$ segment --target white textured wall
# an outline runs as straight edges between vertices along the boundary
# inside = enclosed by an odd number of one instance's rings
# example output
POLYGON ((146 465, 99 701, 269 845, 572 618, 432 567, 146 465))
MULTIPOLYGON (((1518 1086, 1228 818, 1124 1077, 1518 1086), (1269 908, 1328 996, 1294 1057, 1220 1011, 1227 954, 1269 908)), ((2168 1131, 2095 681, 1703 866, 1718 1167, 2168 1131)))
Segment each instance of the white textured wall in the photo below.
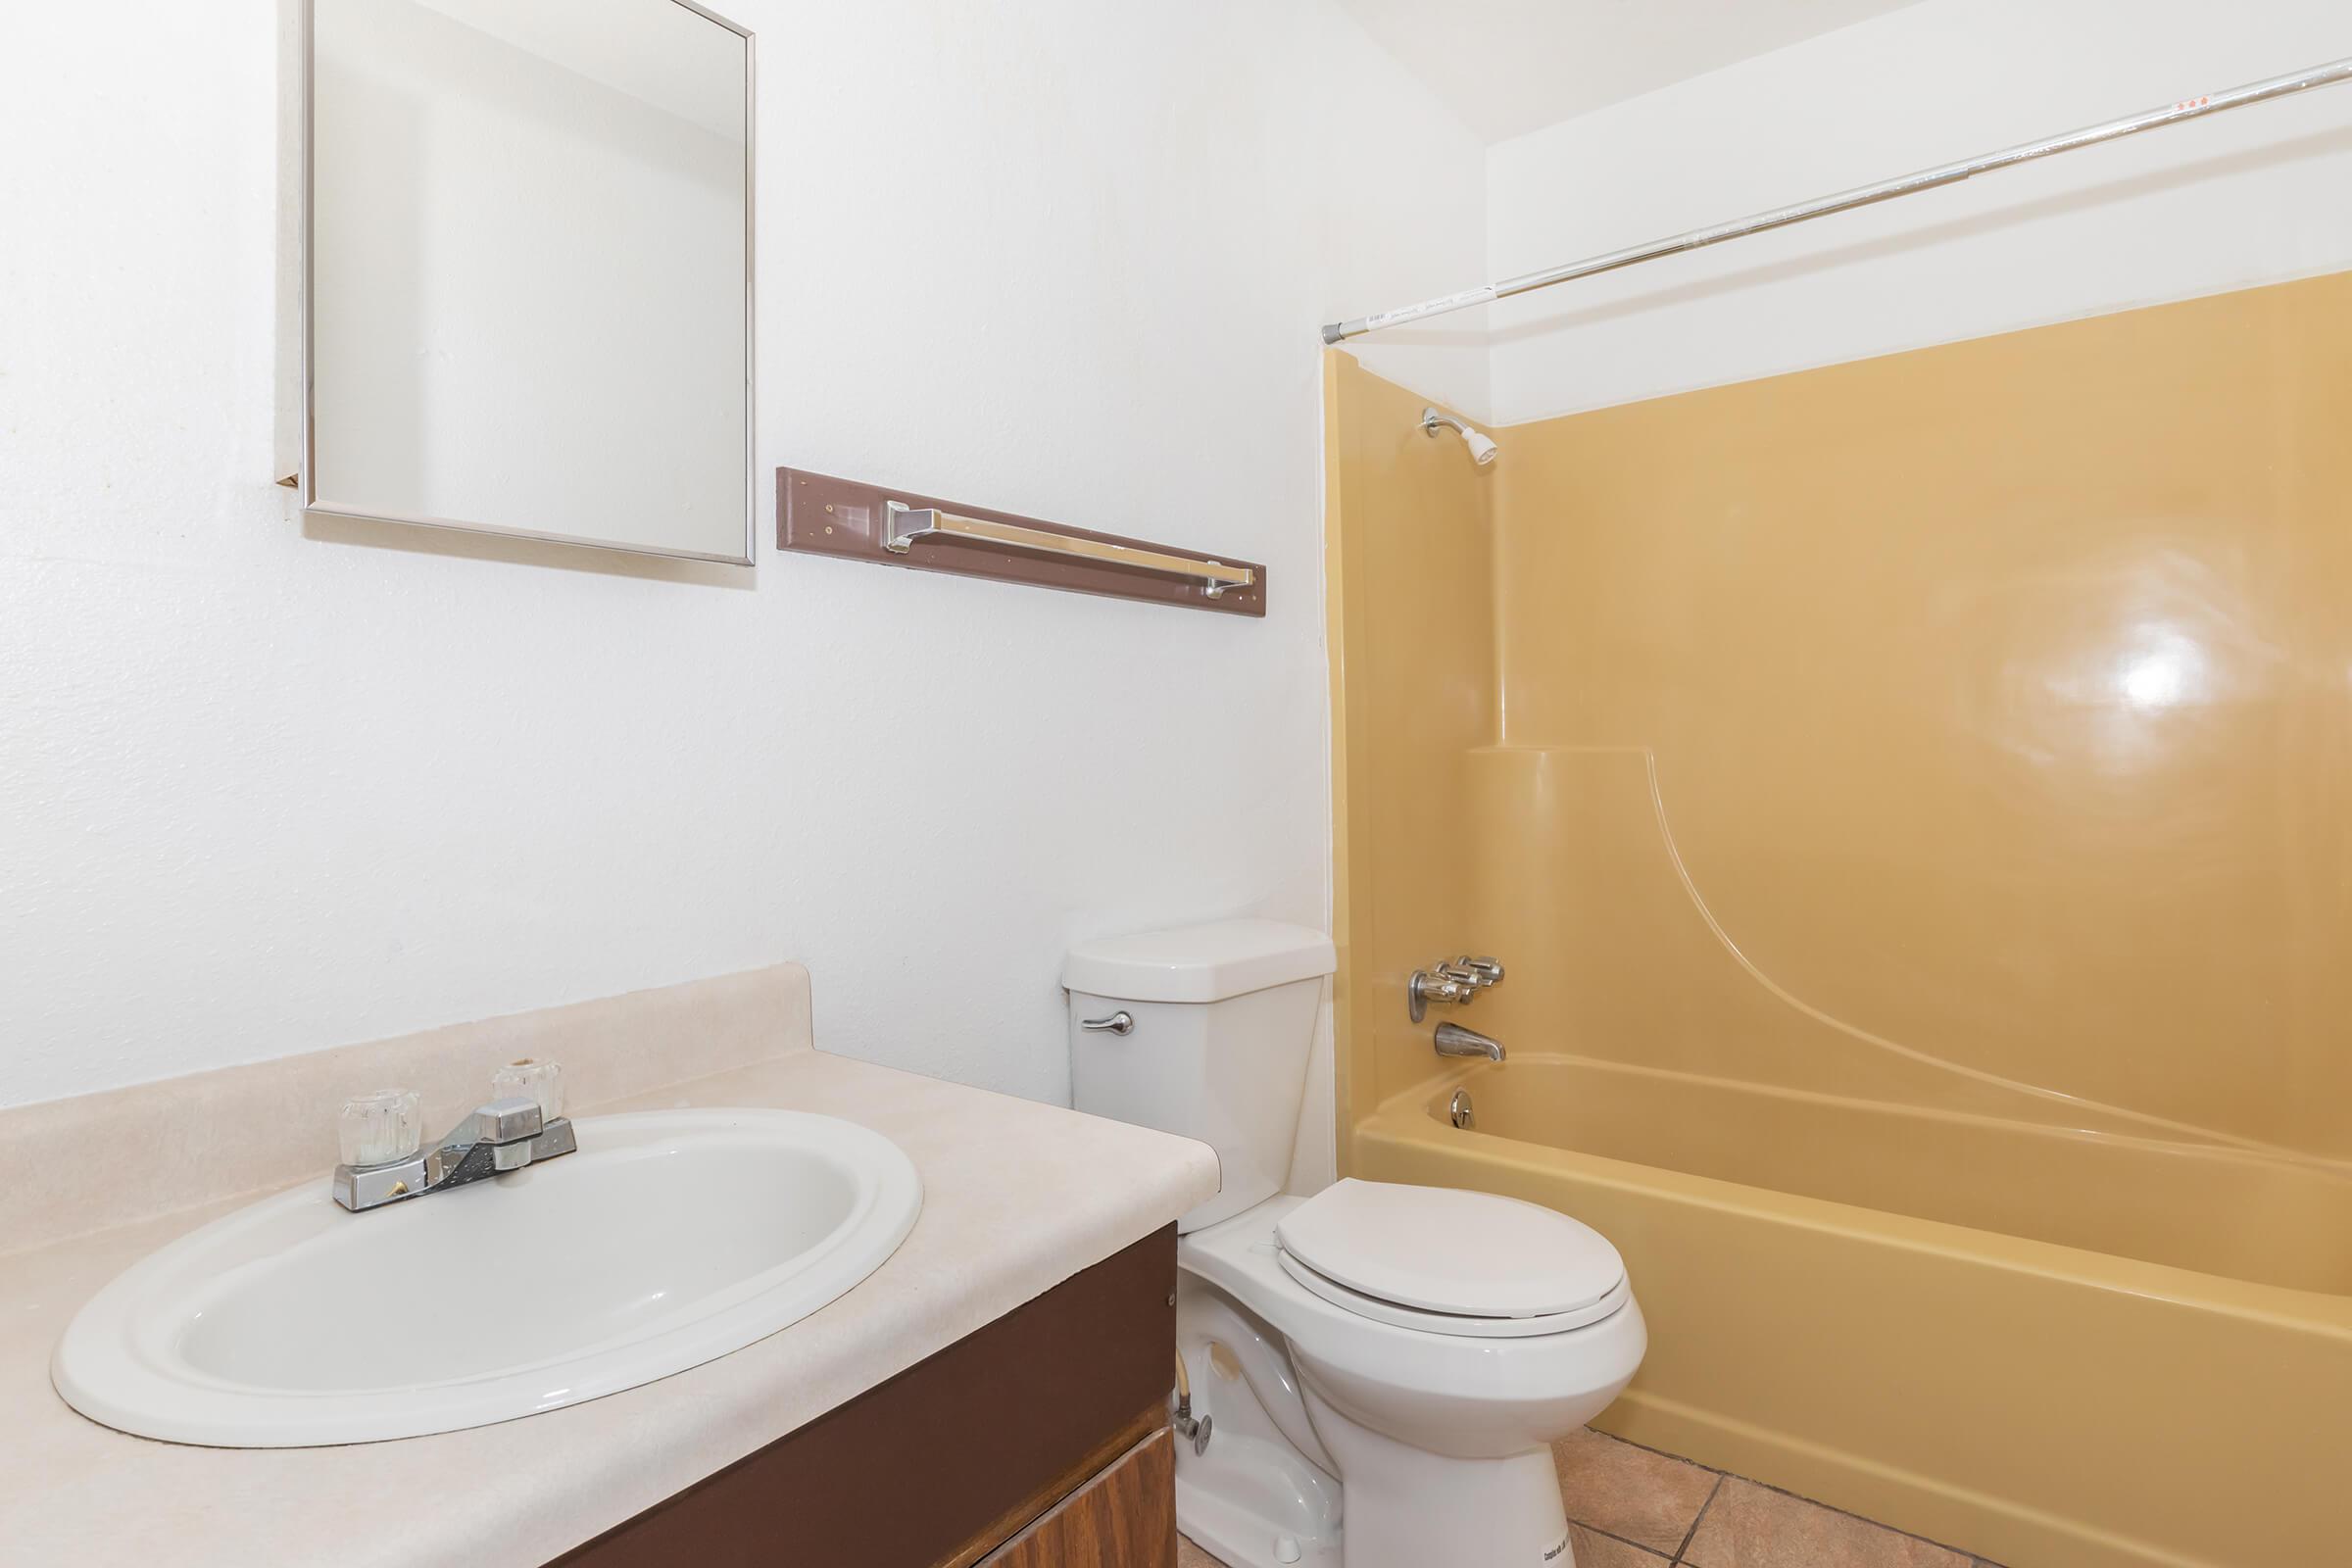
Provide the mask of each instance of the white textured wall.
MULTIPOLYGON (((586 570, 536 546, 409 548, 305 531, 274 476, 287 470, 285 21, 274 3, 126 3, 0 8, 0 1104, 799 957, 813 968, 819 1038, 829 1049, 1051 1100, 1066 1090, 1058 958, 1072 937, 1246 910, 1321 924, 1328 914, 1328 759, 1319 552, 1318 321, 1456 286, 1485 271, 1477 147, 1325 0, 1141 7, 1074 0, 826 6, 741 0, 729 10, 760 34, 759 457, 1269 562, 1274 612, 1260 623, 775 554, 764 506, 756 573, 586 570)), ((1475 410, 1486 406, 1483 350, 1449 331, 1372 350, 1374 368, 1475 410)))
MULTIPOLYGON (((2352 90, 2340 86, 2092 149, 1883 206, 1510 300, 1494 307, 1494 416, 1509 422, 2350 267, 2352 263, 2352 90)), ((1919 4, 1499 145, 1490 150, 1489 259, 1497 276, 1515 274, 2352 54, 2352 6, 2325 0, 1928 0, 1919 4)))

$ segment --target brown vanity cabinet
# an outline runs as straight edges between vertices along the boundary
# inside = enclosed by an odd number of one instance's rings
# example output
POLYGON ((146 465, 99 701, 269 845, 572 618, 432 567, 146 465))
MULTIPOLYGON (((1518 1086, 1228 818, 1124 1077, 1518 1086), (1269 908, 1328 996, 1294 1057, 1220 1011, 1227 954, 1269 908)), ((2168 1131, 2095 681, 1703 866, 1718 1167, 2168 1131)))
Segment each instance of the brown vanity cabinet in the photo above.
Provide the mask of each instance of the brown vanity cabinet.
POLYGON ((1173 1445, 1166 1426, 1174 1356, 1175 1234, 1172 1226, 1130 1246, 885 1383, 558 1559, 561 1568, 1174 1568, 1173 1445))
POLYGON ((981 1568, 1118 1568, 1131 1564, 1165 1564, 1174 1562, 1174 1450, 1171 1431, 1163 1426, 982 1562, 981 1568))

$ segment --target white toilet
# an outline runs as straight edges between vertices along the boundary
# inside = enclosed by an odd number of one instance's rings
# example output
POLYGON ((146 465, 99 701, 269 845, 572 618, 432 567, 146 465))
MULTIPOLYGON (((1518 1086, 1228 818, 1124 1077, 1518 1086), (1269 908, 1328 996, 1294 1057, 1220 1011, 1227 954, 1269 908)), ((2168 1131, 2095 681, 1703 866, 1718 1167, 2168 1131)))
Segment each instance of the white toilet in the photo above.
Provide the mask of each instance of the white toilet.
POLYGON ((1331 940, 1308 929, 1263 921, 1236 921, 1084 943, 1067 956, 1073 1099, 1078 1109, 1206 1141, 1223 1164, 1220 1195, 1180 1219, 1178 1343, 1199 1436, 1178 1448, 1178 1512, 1183 1531, 1235 1568, 1283 1568, 1299 1563, 1364 1568, 1566 1568, 1574 1562, 1549 1445, 1601 1411, 1630 1381, 1646 1348, 1645 1329, 1617 1251, 1597 1232, 1545 1208, 1494 1195, 1346 1180, 1305 1200, 1284 1195, 1322 981, 1336 966, 1331 940))

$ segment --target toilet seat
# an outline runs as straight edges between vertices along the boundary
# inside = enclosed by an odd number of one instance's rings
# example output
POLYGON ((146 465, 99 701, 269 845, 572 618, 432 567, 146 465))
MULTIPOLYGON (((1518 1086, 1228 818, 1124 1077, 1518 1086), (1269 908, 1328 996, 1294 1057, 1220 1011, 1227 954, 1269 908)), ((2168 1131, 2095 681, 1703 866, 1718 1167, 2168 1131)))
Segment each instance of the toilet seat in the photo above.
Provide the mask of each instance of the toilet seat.
POLYGON ((1327 1301, 1372 1321, 1440 1335, 1494 1339, 1519 1339, 1572 1331, 1615 1314, 1631 1297, 1630 1283, 1621 1276, 1614 1287, 1597 1300, 1564 1312, 1514 1317, 1482 1316, 1437 1312, 1398 1303, 1353 1290, 1319 1273, 1285 1249, 1278 1250, 1278 1260, 1288 1276, 1327 1301))
POLYGON ((1348 1177, 1284 1213, 1275 1234, 1284 1271, 1315 1295, 1369 1319, 1424 1331, 1480 1338, 1526 1338, 1573 1329, 1611 1314, 1630 1294, 1622 1258, 1604 1237, 1574 1219, 1538 1205, 1486 1193, 1362 1181, 1348 1177))

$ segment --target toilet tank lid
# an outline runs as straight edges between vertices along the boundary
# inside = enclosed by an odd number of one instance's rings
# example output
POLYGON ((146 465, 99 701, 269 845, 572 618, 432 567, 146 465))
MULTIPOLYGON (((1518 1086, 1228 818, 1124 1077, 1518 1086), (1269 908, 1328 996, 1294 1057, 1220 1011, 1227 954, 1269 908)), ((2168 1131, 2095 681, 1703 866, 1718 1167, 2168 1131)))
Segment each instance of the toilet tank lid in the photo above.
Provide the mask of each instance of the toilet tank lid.
POLYGON ((1061 982, 1068 990, 1112 1000, 1141 1002, 1212 1003, 1265 988, 1328 975, 1336 968, 1336 952, 1330 937, 1311 929, 1268 920, 1241 919, 1095 940, 1075 945, 1067 955, 1061 982))

